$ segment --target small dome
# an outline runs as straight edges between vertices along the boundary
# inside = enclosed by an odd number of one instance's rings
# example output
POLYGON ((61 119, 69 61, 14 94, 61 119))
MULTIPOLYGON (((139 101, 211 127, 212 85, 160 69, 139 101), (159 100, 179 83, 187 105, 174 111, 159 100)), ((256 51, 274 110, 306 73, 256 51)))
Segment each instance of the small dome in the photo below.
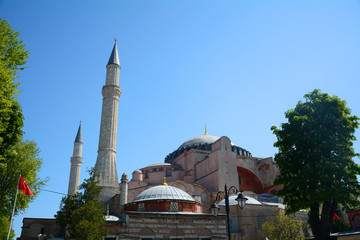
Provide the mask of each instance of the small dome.
POLYGON ((170 166, 172 164, 168 163, 155 163, 157 164, 152 164, 145 167, 145 168, 159 166, 159 167, 164 166, 162 167, 166 166, 170 166))
POLYGON ((119 221, 119 218, 115 216, 111 215, 106 215, 105 218, 106 221, 119 221))
POLYGON ((172 186, 164 185, 160 185, 158 186, 152 187, 141 192, 133 201, 134 202, 144 201, 155 200, 173 200, 190 201, 195 202, 195 201, 189 194, 182 190, 178 188, 172 186))
POLYGON ((196 144, 211 144, 218 140, 221 137, 210 135, 203 135, 195 137, 194 137, 186 141, 182 144, 180 145, 179 149, 184 147, 191 146, 192 146, 196 144))
POLYGON ((133 172, 134 173, 140 173, 141 175, 142 171, 138 169, 133 172))
MULTIPOLYGON (((254 198, 244 195, 248 200, 246 202, 247 205, 261 205, 263 204, 254 198)), ((233 196, 229 196, 229 205, 238 205, 237 201, 235 200, 237 197, 237 195, 231 195, 233 196)), ((223 200, 217 205, 224 206, 225 206, 225 200, 223 200)))

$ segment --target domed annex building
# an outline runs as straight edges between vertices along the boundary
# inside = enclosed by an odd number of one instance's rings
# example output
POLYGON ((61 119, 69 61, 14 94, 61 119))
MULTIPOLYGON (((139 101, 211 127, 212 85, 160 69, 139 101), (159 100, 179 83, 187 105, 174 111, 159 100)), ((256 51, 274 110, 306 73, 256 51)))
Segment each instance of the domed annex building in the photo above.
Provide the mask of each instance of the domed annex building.
MULTIPOLYGON (((226 184, 228 188, 243 190, 247 201, 244 208, 240 209, 235 200, 236 193, 230 194, 230 230, 232 239, 247 239, 251 240, 264 239, 258 231, 264 222, 274 218, 284 207, 274 194, 281 186, 274 185, 274 180, 279 173, 278 169, 272 158, 260 158, 232 142, 227 136, 220 137, 207 134, 206 128, 204 134, 190 139, 180 144, 178 148, 168 154, 162 162, 143 167, 134 171, 130 180, 126 174, 122 175, 119 183, 116 165, 116 146, 118 111, 118 105, 121 94, 119 79, 121 67, 115 42, 110 58, 107 64, 106 80, 102 90, 103 100, 100 129, 98 154, 95 165, 97 170, 99 185, 103 187, 101 198, 104 203, 104 209, 108 209, 106 218, 109 234, 105 239, 109 240, 132 239, 227 239, 227 225, 223 196, 217 193, 224 190, 226 184), (219 203, 220 213, 215 216, 210 212, 212 203, 219 203)), ((51 239, 64 239, 64 231, 58 226, 53 218, 24 218, 22 231, 20 239, 51 239)), ((71 162, 68 195, 72 195, 78 192, 79 186, 81 165, 83 161, 82 154, 82 130, 80 125, 76 136, 71 162)))

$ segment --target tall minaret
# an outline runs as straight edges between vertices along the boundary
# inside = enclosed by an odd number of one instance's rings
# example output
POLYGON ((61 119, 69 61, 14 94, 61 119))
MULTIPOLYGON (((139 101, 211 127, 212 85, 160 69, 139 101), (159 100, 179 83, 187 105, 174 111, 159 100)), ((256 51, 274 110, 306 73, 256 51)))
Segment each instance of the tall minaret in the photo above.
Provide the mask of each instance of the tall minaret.
POLYGON ((80 123, 74 144, 73 155, 71 158, 71 167, 69 181, 68 191, 68 195, 73 195, 78 192, 79 188, 80 175, 81 169, 81 165, 83 161, 82 154, 82 147, 83 145, 82 136, 81 121, 80 123))
POLYGON ((102 109, 100 132, 98 150, 98 154, 95 168, 98 175, 99 185, 103 187, 100 200, 106 201, 113 197, 114 195, 119 194, 119 185, 116 164, 116 144, 117 136, 118 114, 118 109, 119 99, 121 95, 121 89, 119 85, 120 70, 121 68, 118 55, 116 40, 109 60, 106 67, 107 68, 106 75, 106 82, 102 89, 103 100, 102 109))

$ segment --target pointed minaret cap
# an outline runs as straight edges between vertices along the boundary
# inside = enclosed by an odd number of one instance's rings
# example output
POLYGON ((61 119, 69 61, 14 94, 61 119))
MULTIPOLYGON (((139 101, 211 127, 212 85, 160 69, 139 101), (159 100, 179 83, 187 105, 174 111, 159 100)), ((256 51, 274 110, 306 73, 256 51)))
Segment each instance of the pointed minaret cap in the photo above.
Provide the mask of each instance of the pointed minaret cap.
POLYGON ((115 41, 113 49, 111 55, 107 64, 107 65, 112 64, 114 64, 120 66, 120 63, 118 53, 116 41, 117 42, 116 38, 115 37, 115 41))
POLYGON ((80 123, 76 137, 75 142, 83 143, 82 136, 81 121, 80 122, 80 123))

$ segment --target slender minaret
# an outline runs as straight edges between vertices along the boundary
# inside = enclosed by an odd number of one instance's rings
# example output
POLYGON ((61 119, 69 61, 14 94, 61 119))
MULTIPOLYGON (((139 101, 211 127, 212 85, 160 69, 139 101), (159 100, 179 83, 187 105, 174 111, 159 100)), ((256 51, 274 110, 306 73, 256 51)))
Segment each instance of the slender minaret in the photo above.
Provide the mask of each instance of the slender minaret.
POLYGON ((106 82, 102 89, 103 100, 99 140, 97 161, 95 167, 98 177, 99 185, 103 187, 100 199, 105 202, 117 194, 119 194, 119 185, 116 164, 116 144, 117 136, 118 114, 118 109, 119 99, 121 95, 121 89, 119 85, 120 70, 121 68, 118 55, 116 39, 110 58, 106 67, 107 68, 106 75, 106 82))
POLYGON ((81 169, 81 165, 83 161, 82 154, 82 148, 83 144, 82 137, 81 120, 80 123, 74 144, 73 155, 71 158, 71 167, 69 181, 68 191, 68 195, 73 195, 78 192, 79 188, 80 175, 81 169))

